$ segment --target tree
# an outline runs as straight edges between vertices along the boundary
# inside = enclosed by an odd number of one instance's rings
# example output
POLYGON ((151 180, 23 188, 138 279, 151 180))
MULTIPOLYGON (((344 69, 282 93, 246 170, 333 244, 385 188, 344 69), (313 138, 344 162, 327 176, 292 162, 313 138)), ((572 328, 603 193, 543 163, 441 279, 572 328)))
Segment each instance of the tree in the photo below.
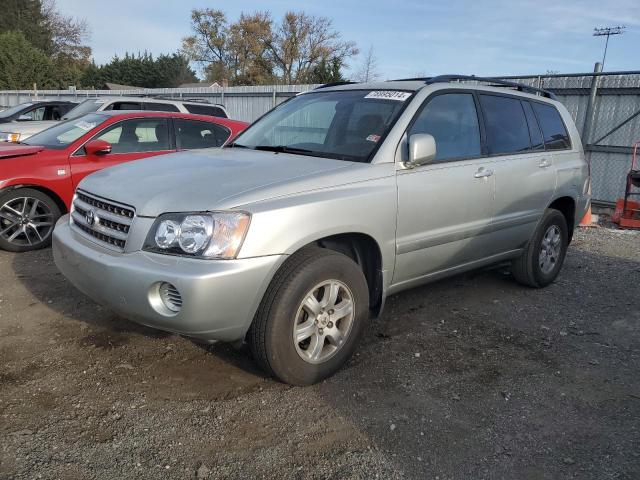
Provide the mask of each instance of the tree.
POLYGON ((15 32, 0 33, 0 89, 32 89, 34 83, 40 88, 58 88, 60 84, 57 72, 52 61, 40 50, 33 46, 22 33, 15 32))
POLYGON ((34 47, 46 53, 50 53, 52 45, 51 34, 47 24, 42 5, 41 0, 0 0, 0 33, 5 33, 11 31, 22 33, 23 37, 34 47))
POLYGON ((342 68, 342 61, 339 59, 334 57, 328 61, 323 59, 313 70, 309 79, 309 83, 316 84, 343 82, 346 81, 341 72, 342 68))
POLYGON ((50 52, 53 56, 67 62, 70 61, 88 65, 91 55, 91 48, 84 44, 90 39, 90 30, 86 19, 78 19, 71 16, 67 16, 58 11, 55 0, 45 0, 42 5, 42 10, 45 20, 45 24, 49 32, 51 45, 50 52))
POLYGON ((183 39, 182 51, 189 60, 199 63, 209 80, 217 81, 228 80, 232 85, 245 84, 264 84, 279 80, 286 83, 309 82, 314 78, 330 76, 341 77, 340 72, 329 73, 334 66, 342 67, 346 60, 358 52, 354 43, 342 41, 339 33, 333 29, 331 22, 328 18, 311 16, 301 12, 288 12, 277 25, 268 12, 243 13, 235 23, 230 24, 224 12, 213 9, 193 9, 192 14, 192 35, 183 39))
POLYGON ((373 46, 370 46, 367 53, 364 57, 361 65, 355 76, 355 80, 359 82, 370 82, 375 81, 380 79, 380 75, 378 71, 377 59, 375 56, 373 46))
POLYGON ((331 20, 326 17, 318 17, 305 14, 307 13, 288 11, 278 26, 273 27, 273 32, 268 43, 268 49, 275 68, 280 74, 282 81, 287 84, 308 82, 314 70, 322 61, 326 62, 336 58, 342 65, 349 58, 357 54, 358 50, 354 42, 342 41, 340 33, 333 29, 331 20))

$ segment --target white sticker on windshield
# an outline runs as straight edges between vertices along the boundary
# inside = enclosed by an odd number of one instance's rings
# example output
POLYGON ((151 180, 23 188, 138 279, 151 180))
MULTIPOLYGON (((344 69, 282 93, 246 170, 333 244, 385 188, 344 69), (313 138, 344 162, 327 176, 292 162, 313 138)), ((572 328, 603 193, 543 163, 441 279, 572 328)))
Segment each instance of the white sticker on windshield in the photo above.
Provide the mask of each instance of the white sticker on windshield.
POLYGON ((102 104, 106 103, 106 100, 103 99, 102 99, 95 100, 94 104, 102 104))
POLYGON ((364 98, 381 99, 401 101, 404 101, 410 97, 411 93, 407 92, 397 91, 381 90, 383 91, 373 91, 367 94, 364 98))
POLYGON ((97 125, 94 123, 84 121, 80 121, 76 123, 75 122, 74 126, 84 131, 88 131, 95 127, 97 125))

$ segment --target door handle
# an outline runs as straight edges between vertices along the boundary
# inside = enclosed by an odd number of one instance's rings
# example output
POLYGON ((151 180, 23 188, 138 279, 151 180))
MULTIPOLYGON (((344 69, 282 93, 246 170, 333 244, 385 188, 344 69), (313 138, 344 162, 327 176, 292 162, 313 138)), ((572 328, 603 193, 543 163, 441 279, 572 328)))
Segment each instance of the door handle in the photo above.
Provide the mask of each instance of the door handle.
POLYGON ((546 168, 550 166, 551 166, 551 162, 547 159, 542 159, 539 164, 539 168, 546 168))
POLYGON ((484 167, 480 167, 476 173, 474 175, 475 178, 486 178, 492 176, 494 172, 492 171, 494 170, 486 169, 484 167))

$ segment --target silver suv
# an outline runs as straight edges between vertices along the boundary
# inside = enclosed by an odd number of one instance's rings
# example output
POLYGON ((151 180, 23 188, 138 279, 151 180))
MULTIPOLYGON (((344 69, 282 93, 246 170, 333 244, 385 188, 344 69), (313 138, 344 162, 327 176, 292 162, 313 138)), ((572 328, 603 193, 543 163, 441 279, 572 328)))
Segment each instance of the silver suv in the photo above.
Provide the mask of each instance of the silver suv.
MULTIPOLYGON (((102 97, 86 99, 65 114, 61 120, 77 119, 89 113, 103 111, 139 110, 188 113, 224 118, 228 118, 227 112, 224 106, 217 104, 211 104, 201 101, 143 97, 129 97, 119 96, 117 97, 102 97)), ((44 121, 35 121, 20 123, 10 123, 0 126, 0 142, 22 142, 33 135, 58 124, 57 120, 48 120, 44 121)))
POLYGON ((579 135, 566 109, 549 92, 488 79, 450 76, 369 84, 333 84, 297 96, 272 110, 222 150, 179 153, 105 169, 82 180, 77 190, 72 211, 56 224, 53 241, 55 263, 79 290, 133 321, 207 341, 247 341, 261 366, 282 381, 299 385, 311 384, 336 372, 351 356, 368 319, 381 313, 387 295, 448 276, 499 262, 511 262, 514 279, 530 287, 543 287, 554 281, 561 268, 574 228, 589 206, 589 176, 579 135))

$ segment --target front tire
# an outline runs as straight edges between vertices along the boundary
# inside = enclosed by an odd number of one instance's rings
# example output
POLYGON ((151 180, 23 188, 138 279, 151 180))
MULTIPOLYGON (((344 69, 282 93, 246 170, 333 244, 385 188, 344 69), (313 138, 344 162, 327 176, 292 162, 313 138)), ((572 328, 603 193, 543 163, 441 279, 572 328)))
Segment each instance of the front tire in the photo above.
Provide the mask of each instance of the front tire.
POLYGON ((295 385, 308 385, 316 383, 338 371, 352 355, 356 347, 369 311, 369 294, 366 280, 360 267, 348 257, 337 252, 312 246, 291 256, 279 270, 268 288, 250 329, 248 338, 254 357, 263 369, 283 382, 295 385))
POLYGON ((0 248, 12 252, 24 252, 47 247, 51 244, 51 236, 56 222, 61 215, 60 209, 54 200, 47 195, 37 190, 29 188, 20 188, 13 190, 9 190, 0 194, 0 248))
POLYGON ((521 284, 535 288, 542 288, 552 283, 558 276, 565 258, 568 245, 568 229, 566 219, 562 213, 554 209, 547 209, 537 227, 530 241, 520 257, 512 262, 512 273, 515 279, 521 284))

